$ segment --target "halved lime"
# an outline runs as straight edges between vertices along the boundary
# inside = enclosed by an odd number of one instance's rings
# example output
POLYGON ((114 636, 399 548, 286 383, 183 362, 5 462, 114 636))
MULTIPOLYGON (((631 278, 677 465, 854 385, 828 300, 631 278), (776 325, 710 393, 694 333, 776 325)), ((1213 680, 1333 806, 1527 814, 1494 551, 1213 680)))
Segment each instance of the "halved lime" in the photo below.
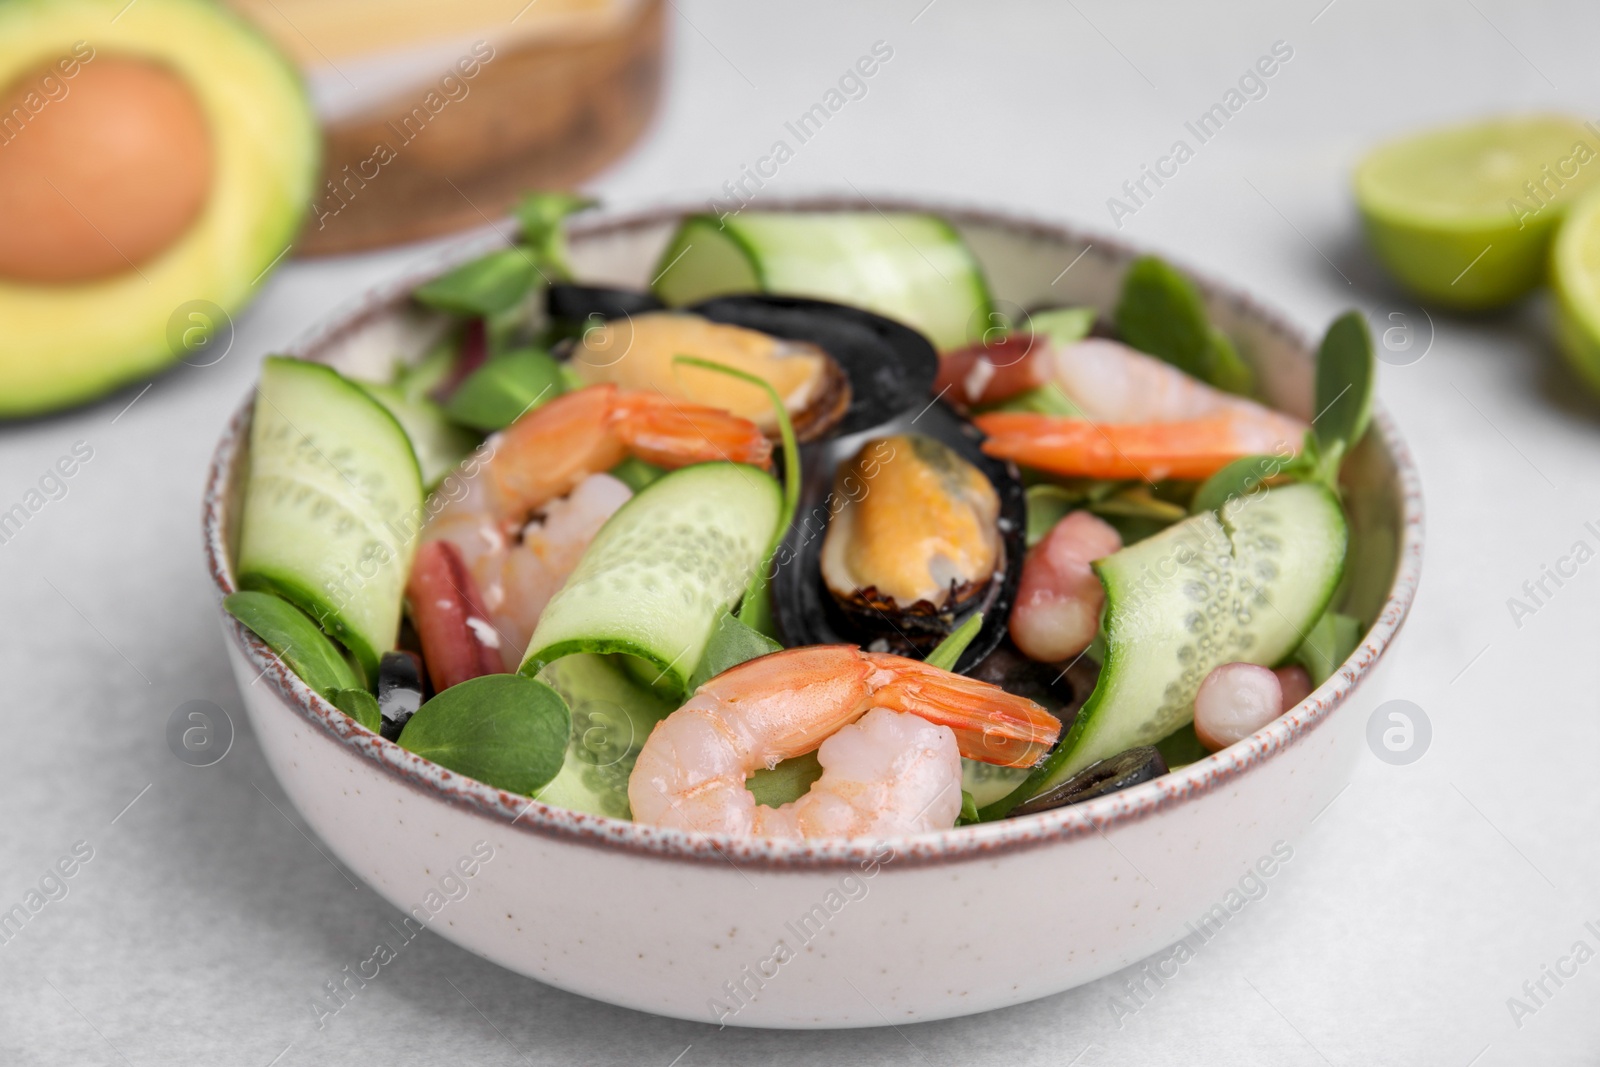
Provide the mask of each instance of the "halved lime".
POLYGON ((1573 206, 1554 243, 1550 267, 1557 308, 1557 337, 1560 347, 1570 363, 1590 384, 1600 391, 1600 192, 1584 198, 1573 206))
POLYGON ((1401 283, 1424 299, 1466 310, 1505 305, 1544 280, 1551 240, 1567 207, 1600 178, 1600 127, 1561 115, 1508 117, 1427 132, 1381 146, 1365 157, 1353 176, 1355 195, 1376 254, 1401 283))

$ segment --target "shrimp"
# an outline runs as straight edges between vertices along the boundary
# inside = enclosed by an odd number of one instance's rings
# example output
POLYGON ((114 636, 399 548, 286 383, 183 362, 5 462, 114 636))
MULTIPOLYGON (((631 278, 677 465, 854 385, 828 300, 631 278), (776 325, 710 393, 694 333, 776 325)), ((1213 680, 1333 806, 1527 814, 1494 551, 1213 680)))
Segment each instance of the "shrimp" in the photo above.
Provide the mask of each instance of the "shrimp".
POLYGON ((966 406, 996 403, 1032 387, 1053 383, 1093 422, 1123 424, 1179 422, 1225 416, 1275 439, 1300 442, 1307 428, 1304 423, 1251 400, 1215 389, 1161 360, 1113 340, 1092 337, 1061 347, 1038 335, 1012 334, 997 342, 959 350, 943 355, 936 389, 950 389, 953 401, 966 406))
POLYGON ((1023 564, 1015 605, 1009 619, 1009 632, 1016 646, 1029 658, 1045 662, 1060 662, 1083 653, 1097 634, 1106 591, 1090 563, 1123 547, 1117 529, 1087 511, 1075 511, 1062 518, 1029 553, 1023 564))
POLYGON ((981 446, 985 454, 1058 475, 1106 479, 1140 479, 1151 483, 1169 478, 1203 480, 1239 458, 1267 452, 1286 458, 1294 452, 1293 440, 1282 435, 1281 426, 1231 413, 1180 421, 1140 423, 1097 423, 1089 420, 1018 412, 993 412, 976 416, 973 421, 988 437, 981 446))
POLYGON ((916 831, 951 826, 960 805, 960 756, 1016 768, 1036 764, 1060 736, 1060 723, 1039 705, 994 686, 892 654, 864 652, 848 644, 782 650, 734 667, 703 684, 686 704, 657 724, 638 755, 628 786, 635 821, 656 826, 740 835, 815 836, 916 831), (744 783, 754 771, 818 749, 825 772, 805 797, 780 809, 761 808, 744 783))
POLYGON ((757 806, 755 832, 759 836, 799 838, 903 835, 952 827, 961 809, 961 759, 952 729, 930 723, 914 714, 875 708, 823 741, 817 752, 823 773, 804 796, 777 809, 757 806))
POLYGON ((493 455, 473 481, 473 490, 439 514, 441 519, 465 513, 512 533, 535 511, 549 501, 566 495, 588 476, 610 470, 629 455, 669 469, 718 459, 767 467, 772 445, 752 422, 721 410, 680 401, 652 392, 619 390, 615 385, 601 384, 567 393, 523 415, 491 441, 493 455))
MULTIPOLYGON (((459 549, 493 633, 485 636, 498 647, 506 670, 515 670, 546 604, 568 577, 605 521, 632 496, 627 486, 606 473, 629 455, 668 468, 722 459, 767 467, 772 447, 755 424, 720 410, 602 384, 570 392, 526 413, 489 443, 493 453, 467 481, 464 493, 446 501, 422 533, 424 541, 448 540, 459 549)), ((412 603, 413 615, 428 613, 431 600, 412 603)))

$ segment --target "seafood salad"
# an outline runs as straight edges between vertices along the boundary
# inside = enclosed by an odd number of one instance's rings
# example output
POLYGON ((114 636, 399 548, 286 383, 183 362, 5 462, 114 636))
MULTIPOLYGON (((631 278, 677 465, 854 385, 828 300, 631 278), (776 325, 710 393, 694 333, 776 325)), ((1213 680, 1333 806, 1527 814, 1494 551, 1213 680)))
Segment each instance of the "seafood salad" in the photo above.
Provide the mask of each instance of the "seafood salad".
POLYGON ((269 356, 254 400, 228 611, 353 723, 451 771, 554 806, 682 831, 789 838, 887 837, 1032 814, 1132 787, 1245 740, 1304 699, 1350 655, 1370 620, 1344 613, 1340 593, 1349 540, 1339 469, 1368 429, 1374 359, 1366 322, 1354 311, 1331 324, 1318 351, 1310 422, 1260 401, 1249 353, 1212 323, 1197 287, 1154 256, 1132 261, 1113 306, 1043 306, 1003 313, 973 252, 945 220, 915 213, 789 212, 681 219, 647 291, 575 279, 565 251, 564 219, 587 202, 535 193, 519 207, 520 239, 417 287, 406 313, 423 342, 344 374, 322 363, 269 356))

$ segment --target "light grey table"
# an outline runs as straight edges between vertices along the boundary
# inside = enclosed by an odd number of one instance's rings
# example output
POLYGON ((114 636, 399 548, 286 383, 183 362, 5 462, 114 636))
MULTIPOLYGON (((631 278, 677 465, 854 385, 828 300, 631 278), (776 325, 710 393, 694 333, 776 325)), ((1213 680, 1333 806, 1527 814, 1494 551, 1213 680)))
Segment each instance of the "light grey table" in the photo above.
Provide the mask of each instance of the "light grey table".
POLYGON ((1541 302, 1485 319, 1429 318, 1384 284, 1361 247, 1347 193, 1348 168, 1368 143, 1395 130, 1492 109, 1594 105, 1600 85, 1592 55, 1600 14, 1591 6, 1456 0, 1404 5, 1357 0, 1211 5, 980 5, 951 0, 768 7, 684 1, 673 16, 672 82, 660 121, 642 148, 594 188, 616 206, 708 197, 786 138, 795 149, 761 196, 827 190, 917 194, 1004 206, 1113 231, 1108 202, 1279 40, 1294 54, 1239 113, 1121 225, 1120 236, 1229 277, 1315 330, 1353 304, 1381 327, 1409 327, 1421 361, 1382 368, 1381 396, 1404 430, 1426 478, 1429 540, 1422 593, 1399 649, 1390 694, 1422 706, 1434 726, 1430 751, 1410 767, 1367 759, 1259 900, 1120 1027, 1111 1006, 1128 975, 980 1018, 872 1031, 765 1034, 664 1020, 594 1003, 514 976, 427 934, 321 1031, 308 1002, 342 967, 367 957, 394 911, 323 856, 273 781, 246 726, 225 658, 199 553, 197 495, 219 427, 254 379, 258 358, 425 250, 289 265, 242 322, 234 351, 218 366, 179 369, 80 412, 0 429, 0 509, 16 501, 77 442, 93 456, 0 552, 1 911, 22 900, 80 840, 93 856, 0 952, 0 1063, 243 1065, 455 1063, 804 1064, 1580 1064, 1600 1059, 1600 960, 1532 1002, 1522 989, 1581 942, 1600 950, 1600 790, 1593 771, 1600 746, 1600 563, 1585 566, 1519 626, 1506 603, 1600 521, 1600 410, 1553 355, 1541 302), (241 730, 229 756, 206 770, 180 764, 164 741, 172 709, 191 698, 217 702, 241 730), (880 40, 893 57, 803 146, 784 130, 880 40))

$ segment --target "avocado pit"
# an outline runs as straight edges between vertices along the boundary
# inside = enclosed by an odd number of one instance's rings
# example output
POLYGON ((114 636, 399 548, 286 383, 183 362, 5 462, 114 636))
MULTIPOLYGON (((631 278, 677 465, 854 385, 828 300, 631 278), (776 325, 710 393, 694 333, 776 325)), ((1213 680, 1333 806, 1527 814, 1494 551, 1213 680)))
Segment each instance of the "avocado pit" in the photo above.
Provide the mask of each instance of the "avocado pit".
POLYGON ((0 228, 0 278, 29 284, 60 285, 91 281, 128 272, 160 255, 189 231, 205 207, 215 170, 211 132, 201 103, 185 80, 168 66, 141 58, 104 54, 82 64, 75 76, 64 81, 50 64, 21 75, 0 93, 0 116, 30 116, 0 152, 0 202, 5 205, 6 225, 0 228))

